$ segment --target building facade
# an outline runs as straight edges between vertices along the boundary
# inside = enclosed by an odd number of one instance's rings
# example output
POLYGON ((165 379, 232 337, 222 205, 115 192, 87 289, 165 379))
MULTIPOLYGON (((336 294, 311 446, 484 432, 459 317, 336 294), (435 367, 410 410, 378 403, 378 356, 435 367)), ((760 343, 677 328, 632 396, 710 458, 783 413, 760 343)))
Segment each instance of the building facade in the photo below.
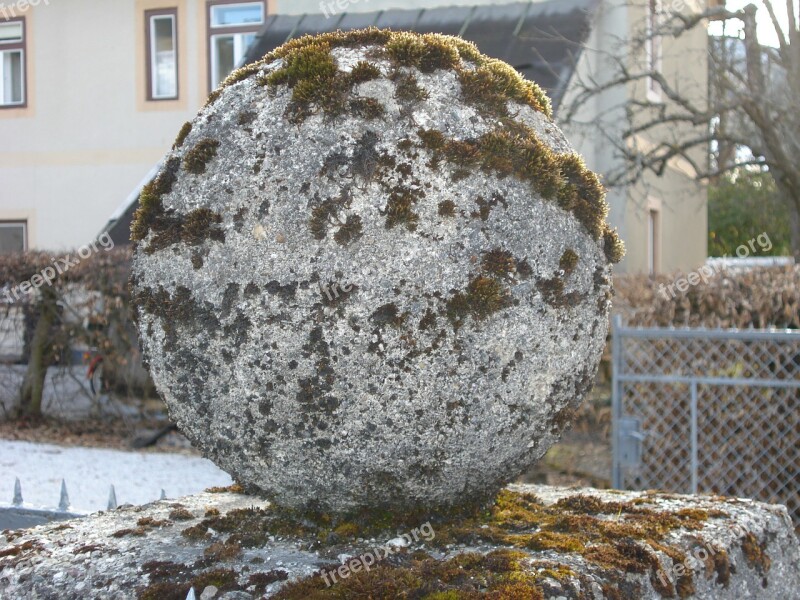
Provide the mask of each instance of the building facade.
MULTIPOLYGON (((659 73, 675 88, 697 105, 703 105, 708 95, 708 36, 704 27, 694 28, 677 39, 650 35, 657 19, 664 18, 666 0, 606 0, 598 5, 591 32, 577 63, 561 105, 565 111, 587 87, 600 88, 621 75, 620 64, 624 65, 631 81, 591 96, 571 118, 565 132, 576 150, 585 157, 588 166, 598 173, 612 175, 631 167, 614 147, 633 128, 644 120, 660 118, 659 109, 662 104, 667 111, 674 110, 652 78, 636 76, 647 73, 659 73), (627 110, 632 103, 652 105, 652 111, 640 111, 632 120, 627 110), (619 40, 629 41, 623 47, 619 40)), ((706 260, 708 252, 707 186, 697 181, 695 168, 689 161, 677 157, 668 161, 661 174, 646 172, 632 184, 611 187, 609 191, 610 223, 618 229, 627 249, 626 257, 616 270, 631 273, 656 273, 694 270, 706 260)), ((653 149, 657 141, 690 139, 707 135, 707 125, 699 125, 695 135, 683 125, 668 123, 647 130, 625 142, 644 154, 653 149)), ((699 0, 680 0, 670 3, 670 10, 680 11, 687 17, 704 9, 707 4, 699 0)), ((693 164, 705 167, 709 156, 700 147, 690 151, 693 164)))
MULTIPOLYGON (((37 6, 0 16, 0 210, 0 252, 27 249, 63 250, 84 244, 108 227, 127 231, 140 186, 149 179, 183 123, 192 119, 210 91, 241 61, 301 33, 369 25, 456 33, 476 42, 485 53, 508 60, 528 76, 542 83, 561 105, 569 101, 575 81, 612 72, 602 57, 615 51, 610 42, 632 36, 651 10, 660 10, 658 0, 557 0, 512 3, 483 0, 184 0, 41 0, 37 6), (569 40, 570 48, 557 48, 556 35, 569 40), (492 47, 492 34, 501 41, 492 47)), ((632 272, 693 269, 706 259, 706 190, 692 181, 690 166, 673 160, 663 177, 646 178, 640 185, 611 190, 611 219, 629 248, 621 269, 632 272)), ((577 128, 566 132, 591 169, 604 174, 620 166, 602 139, 577 128)), ((649 92, 631 84, 597 98, 584 107, 583 121, 613 114, 626 99, 649 92)), ((657 57, 665 73, 688 67, 670 54, 666 39, 657 57)), ((706 39, 681 39, 682 51, 705 53, 706 39)), ((691 64, 692 75, 705 90, 708 70, 699 59, 691 64)))
POLYGON ((172 143, 181 125, 193 117, 217 82, 232 70, 272 9, 266 0, 247 2, 192 0, 43 0, 36 6, 0 15, 0 141, 0 252, 21 249, 62 250, 77 247, 96 237, 112 215, 148 175, 172 143))

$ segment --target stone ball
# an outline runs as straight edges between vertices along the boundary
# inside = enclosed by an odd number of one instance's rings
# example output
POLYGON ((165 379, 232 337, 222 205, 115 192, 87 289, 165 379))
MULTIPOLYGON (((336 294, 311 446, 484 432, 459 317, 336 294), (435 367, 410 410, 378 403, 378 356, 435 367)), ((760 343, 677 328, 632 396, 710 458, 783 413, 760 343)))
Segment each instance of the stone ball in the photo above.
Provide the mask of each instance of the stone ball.
POLYGON ((556 440, 592 384, 607 335, 611 263, 620 260, 623 245, 606 224, 605 190, 555 126, 546 94, 505 63, 482 56, 475 46, 457 38, 372 29, 297 39, 231 75, 192 122, 185 125, 153 181, 143 188, 131 235, 136 245, 131 284, 143 350, 155 383, 182 432, 206 455, 240 482, 289 509, 345 514, 366 509, 441 509, 489 500, 502 486, 529 468, 556 440))

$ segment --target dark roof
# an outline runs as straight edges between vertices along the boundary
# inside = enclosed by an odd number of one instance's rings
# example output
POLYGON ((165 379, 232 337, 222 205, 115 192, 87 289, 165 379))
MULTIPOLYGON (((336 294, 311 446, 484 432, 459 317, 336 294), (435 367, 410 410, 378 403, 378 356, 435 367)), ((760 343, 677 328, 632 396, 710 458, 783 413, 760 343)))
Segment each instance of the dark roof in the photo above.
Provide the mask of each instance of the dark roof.
MULTIPOLYGON (((303 35, 330 31, 360 29, 372 26, 425 33, 439 33, 459 36, 476 44, 483 54, 509 62, 528 79, 537 83, 548 92, 556 111, 572 75, 582 47, 590 33, 594 12, 601 0, 550 0, 545 2, 529 2, 405 10, 397 9, 365 13, 346 13, 328 18, 321 14, 293 15, 271 15, 245 57, 244 64, 252 63, 289 40, 303 35)), ((138 190, 112 218, 106 227, 116 244, 128 244, 132 217, 138 205, 138 190)))
POLYGON ((359 29, 371 26, 424 33, 439 33, 459 36, 476 44, 482 53, 508 62, 530 80, 534 81, 546 90, 557 108, 572 74, 578 57, 591 29, 591 20, 599 0, 552 0, 545 2, 528 2, 406 10, 396 9, 364 13, 343 13, 329 18, 319 14, 271 16, 246 55, 245 63, 253 62, 289 40, 304 35, 331 31, 359 29))

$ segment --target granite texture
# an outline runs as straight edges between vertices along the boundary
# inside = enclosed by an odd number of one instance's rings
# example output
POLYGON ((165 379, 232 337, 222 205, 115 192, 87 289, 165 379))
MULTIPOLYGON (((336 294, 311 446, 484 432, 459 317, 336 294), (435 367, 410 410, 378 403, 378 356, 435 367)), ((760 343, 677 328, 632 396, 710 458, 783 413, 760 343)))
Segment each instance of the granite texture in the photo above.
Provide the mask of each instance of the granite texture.
MULTIPOLYGON (((241 482, 287 508, 339 513, 371 508, 446 507, 485 500, 540 458, 558 437, 592 383, 607 336, 611 269, 601 231, 590 231, 575 210, 567 210, 503 165, 459 163, 424 135, 433 130, 449 141, 473 141, 497 131, 518 140, 520 130, 543 145, 525 159, 532 164, 545 154, 571 157, 570 146, 546 112, 509 99, 500 118, 466 101, 458 71, 402 67, 369 45, 330 49, 339 77, 366 63, 379 72, 347 89, 348 110, 334 116, 297 101, 298 89, 273 76, 287 68, 289 58, 274 58, 235 76, 183 131, 152 188, 154 210, 139 216, 139 238, 133 266, 133 286, 144 353, 156 385, 183 433, 207 456, 241 482)), ((559 188, 580 195, 582 183, 559 188)), ((461 73, 478 67, 462 59, 461 73)))
MULTIPOLYGON (((584 521, 584 530, 566 534, 577 539, 601 522, 608 530, 634 522, 646 529, 648 520, 662 523, 664 515, 683 518, 686 524, 671 530, 660 542, 644 539, 626 542, 626 557, 646 557, 645 569, 606 566, 593 549, 605 545, 599 541, 578 553, 555 549, 534 550, 478 540, 470 545, 446 538, 465 523, 419 522, 417 537, 409 527, 343 540, 341 536, 286 533, 278 524, 262 527, 263 540, 248 544, 244 532, 259 533, 258 522, 242 516, 269 514, 269 504, 259 498, 229 492, 200 494, 173 501, 161 501, 141 507, 125 507, 68 522, 0 534, 0 597, 12 599, 107 600, 184 598, 192 585, 198 597, 229 599, 277 598, 290 599, 318 598, 380 597, 445 598, 480 598, 507 567, 497 558, 512 551, 515 562, 514 580, 529 583, 526 594, 486 595, 493 598, 654 599, 674 597, 709 600, 795 600, 800 586, 800 546, 785 508, 747 500, 528 486, 512 486, 512 493, 545 505, 584 521), (478 556, 495 558, 481 577, 438 580, 430 562, 459 561, 465 570, 478 556), (378 559, 368 571, 347 572, 354 564, 371 553, 378 559), (430 594, 452 594, 436 596, 420 593, 420 580, 406 577, 409 572, 427 573, 424 583, 430 594), (358 579, 362 596, 354 596, 351 587, 358 579), (711 515, 698 525, 690 516, 711 515), (610 515, 605 509, 618 503, 622 508, 610 515), (329 573, 327 580, 314 574, 322 570, 329 573), (602 515, 587 509, 593 505, 602 515), (688 570, 678 571, 678 562, 688 570)), ((516 521, 512 529, 518 537, 537 530, 538 524, 516 521)))

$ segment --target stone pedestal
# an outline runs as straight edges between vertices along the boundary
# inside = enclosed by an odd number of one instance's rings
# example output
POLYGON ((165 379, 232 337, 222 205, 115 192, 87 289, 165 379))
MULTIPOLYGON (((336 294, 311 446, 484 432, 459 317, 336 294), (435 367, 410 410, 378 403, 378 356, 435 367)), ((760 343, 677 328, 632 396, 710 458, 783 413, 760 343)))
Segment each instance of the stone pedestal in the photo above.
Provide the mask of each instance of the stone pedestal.
POLYGON ((514 485, 505 489, 488 511, 451 520, 408 514, 406 523, 389 525, 380 516, 319 524, 293 520, 261 499, 226 490, 99 513, 86 518, 0 535, 0 594, 1 598, 117 599, 184 599, 192 586, 198 598, 349 598, 358 592, 386 598, 407 591, 410 597, 441 599, 488 596, 495 598, 611 598, 796 599, 800 584, 800 546, 785 508, 747 500, 514 485))

